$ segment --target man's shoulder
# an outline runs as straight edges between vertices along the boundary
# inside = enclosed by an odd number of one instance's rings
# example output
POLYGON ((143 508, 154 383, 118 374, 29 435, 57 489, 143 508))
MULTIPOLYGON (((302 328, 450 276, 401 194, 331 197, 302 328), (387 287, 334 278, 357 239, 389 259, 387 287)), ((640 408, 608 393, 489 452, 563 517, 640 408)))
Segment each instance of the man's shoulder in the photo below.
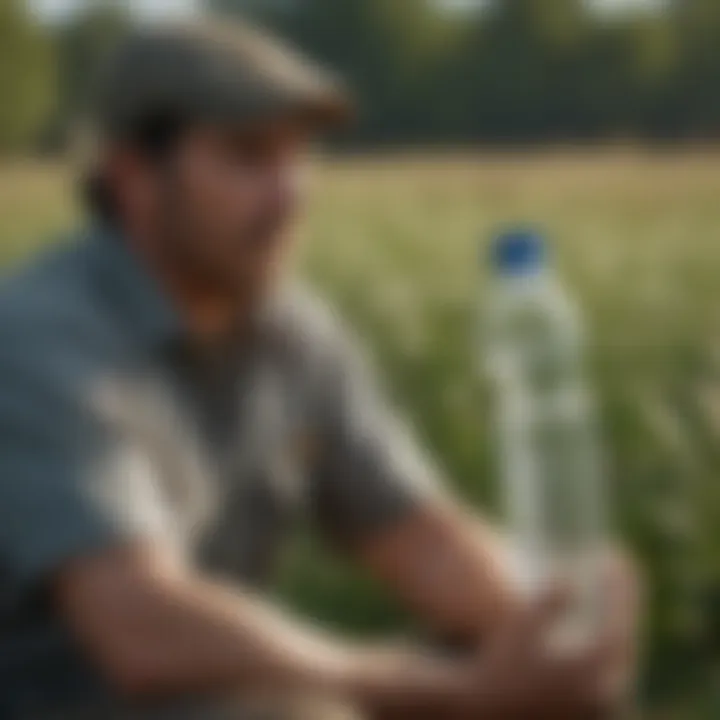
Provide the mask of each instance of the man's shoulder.
POLYGON ((274 340, 284 354, 293 362, 315 365, 338 359, 344 355, 355 350, 359 344, 354 331, 334 304, 317 292, 305 285, 294 285, 285 290, 274 307, 271 326, 274 340))
POLYGON ((281 351, 274 356, 280 359, 293 387, 311 403, 326 403, 328 397, 340 396, 350 387, 371 387, 374 380, 373 363, 356 331, 332 302, 306 287, 295 287, 286 297, 276 327, 278 342, 281 351))
POLYGON ((85 259, 85 248, 80 238, 73 237, 59 241, 13 270, 0 280, 0 329, 30 320, 34 321, 49 317, 56 317, 78 307, 84 289, 82 281, 85 259))
POLYGON ((97 344, 92 341, 102 329, 102 319, 93 292, 88 270, 88 252, 82 237, 78 236, 57 244, 4 277, 0 283, 0 362, 6 367, 24 368, 28 372, 45 368, 81 367, 83 359, 90 363, 97 344))

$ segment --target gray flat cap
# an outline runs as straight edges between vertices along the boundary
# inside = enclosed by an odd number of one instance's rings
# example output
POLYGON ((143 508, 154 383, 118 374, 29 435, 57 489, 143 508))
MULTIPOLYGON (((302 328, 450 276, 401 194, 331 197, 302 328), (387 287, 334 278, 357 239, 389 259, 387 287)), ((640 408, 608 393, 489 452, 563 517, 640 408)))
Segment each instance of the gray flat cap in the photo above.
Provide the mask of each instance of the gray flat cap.
POLYGON ((103 136, 118 137, 130 132, 145 120, 165 116, 188 121, 209 121, 249 123, 276 117, 295 117, 317 129, 343 124, 352 116, 351 102, 341 82, 312 61, 248 24, 205 20, 178 24, 156 25, 134 32, 115 53, 101 77, 96 100, 96 122, 103 136))

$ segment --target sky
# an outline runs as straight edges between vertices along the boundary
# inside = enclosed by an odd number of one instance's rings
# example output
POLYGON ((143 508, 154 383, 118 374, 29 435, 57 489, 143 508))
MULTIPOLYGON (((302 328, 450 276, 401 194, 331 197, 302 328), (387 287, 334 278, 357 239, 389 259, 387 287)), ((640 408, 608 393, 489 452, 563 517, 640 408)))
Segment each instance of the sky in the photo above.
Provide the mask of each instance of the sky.
MULTIPOLYGON (((196 5, 196 0, 130 0, 129 4, 134 12, 143 17, 164 17, 192 12, 196 5)), ((31 0, 31 4, 40 15, 48 19, 54 20, 63 18, 77 8, 88 4, 88 0, 31 0)))
MULTIPOLYGON (((146 18, 163 17, 191 13, 198 4, 198 0, 129 0, 132 9, 139 15, 146 18)), ((94 0, 31 0, 32 4, 42 17, 53 20, 61 19, 78 7, 94 0)), ((631 8, 651 8, 662 4, 664 0, 587 0, 594 4, 598 9, 609 12, 631 8)), ((479 5, 488 0, 438 0, 451 8, 460 9, 479 5)))

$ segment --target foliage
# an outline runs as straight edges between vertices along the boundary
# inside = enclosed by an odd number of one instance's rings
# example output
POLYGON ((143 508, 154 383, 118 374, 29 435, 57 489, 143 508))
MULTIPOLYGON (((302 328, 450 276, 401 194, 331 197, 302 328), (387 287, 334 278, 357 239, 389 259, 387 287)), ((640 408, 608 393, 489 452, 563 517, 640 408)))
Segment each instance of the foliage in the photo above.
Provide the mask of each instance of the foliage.
POLYGON ((56 143, 66 141, 73 129, 73 124, 91 102, 98 69, 130 26, 129 12, 121 4, 105 0, 94 3, 71 20, 57 27, 54 34, 59 66, 59 96, 51 122, 49 131, 56 143))
MULTIPOLYGON (((305 267, 367 338, 400 406, 406 410, 421 438, 435 451, 460 494, 489 513, 496 507, 494 454, 485 388, 476 375, 471 341, 485 274, 476 259, 488 237, 510 219, 529 220, 548 230, 558 267, 585 309, 592 346, 593 372, 603 409, 617 535, 637 554, 649 581, 646 692, 658 700, 711 687, 720 657, 720 490, 716 479, 720 471, 720 368, 717 344, 717 286, 713 229, 720 220, 716 199, 720 188, 717 156, 646 157, 620 154, 609 158, 566 155, 504 158, 463 157, 446 160, 346 164, 329 171, 311 217, 305 267)), ((398 628, 397 608, 381 604, 365 582, 326 560, 311 559, 303 545, 290 593, 308 611, 358 630, 398 628)))
POLYGON ((16 152, 35 140, 52 105, 53 91, 53 65, 52 44, 46 33, 36 25, 21 0, 4 0, 0 5, 0 153, 16 152))
POLYGON ((221 12, 253 15, 297 41, 302 47, 341 70, 358 93, 366 114, 353 142, 476 141, 535 142, 545 140, 604 138, 631 135, 648 138, 715 137, 720 126, 720 103, 716 89, 720 71, 720 14, 714 0, 669 1, 664 9, 609 18, 598 13, 587 0, 507 0, 487 4, 484 11, 451 12, 431 0, 277 0, 271 3, 248 0, 208 0, 208 6, 221 12))
MULTIPOLYGON (((442 143, 529 143, 633 137, 664 141, 716 138, 720 133, 720 8, 715 0, 667 0, 663 9, 609 17, 597 12, 589 0, 507 0, 484 3, 485 10, 450 11, 437 0, 199 0, 220 14, 249 16, 284 35, 346 77, 359 99, 361 123, 343 143, 355 145, 442 143)), ((93 76, 104 54, 130 23, 127 0, 99 0, 55 26, 34 28, 21 0, 6 0, 0 11, 0 95, 3 111, 0 120, 0 151, 30 144, 43 117, 53 139, 62 140, 87 99, 93 76), (53 54, 57 58, 58 84, 54 89, 48 67, 53 54)))

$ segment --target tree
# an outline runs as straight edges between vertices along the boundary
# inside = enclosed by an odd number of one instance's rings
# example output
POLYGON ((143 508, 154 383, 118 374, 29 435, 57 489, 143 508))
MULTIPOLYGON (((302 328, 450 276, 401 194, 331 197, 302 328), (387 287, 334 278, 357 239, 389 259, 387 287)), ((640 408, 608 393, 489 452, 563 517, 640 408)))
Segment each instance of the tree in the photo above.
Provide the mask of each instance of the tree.
POLYGON ((362 142, 479 141, 535 142, 544 140, 593 139, 618 135, 663 138, 720 136, 720 97, 715 90, 720 82, 720 4, 715 0, 674 0, 615 13, 600 12, 587 0, 480 0, 474 5, 458 0, 206 0, 216 11, 246 13, 297 41, 307 51, 342 71, 357 92, 363 112, 363 123, 354 140, 362 142), (467 10, 447 9, 465 4, 467 10))
POLYGON ((53 103, 54 91, 53 50, 51 40, 45 31, 34 22, 24 3, 19 0, 3 0, 0 4, 0 153, 14 152, 27 148, 37 137, 46 122, 53 103))
POLYGON ((703 137, 720 137, 720 102, 717 91, 720 80, 720 5, 714 0, 675 0, 671 6, 672 17, 676 26, 681 57, 681 67, 677 75, 672 98, 674 107, 683 109, 683 123, 687 134, 703 137))
POLYGON ((68 20, 56 30, 56 44, 59 69, 59 99, 52 125, 52 133, 58 143, 66 140, 74 122, 90 102, 97 71, 119 40, 126 34, 131 23, 131 18, 127 8, 116 2, 98 2, 91 5, 68 20))
POLYGON ((244 14, 260 20, 339 72, 349 83, 358 98, 362 113, 362 123, 358 137, 380 141, 400 136, 409 137, 423 126, 422 115, 418 113, 444 54, 455 45, 452 37, 453 25, 434 3, 427 0, 310 0, 276 0, 272 2, 259 2, 255 0, 210 0, 209 7, 218 12, 244 14))

